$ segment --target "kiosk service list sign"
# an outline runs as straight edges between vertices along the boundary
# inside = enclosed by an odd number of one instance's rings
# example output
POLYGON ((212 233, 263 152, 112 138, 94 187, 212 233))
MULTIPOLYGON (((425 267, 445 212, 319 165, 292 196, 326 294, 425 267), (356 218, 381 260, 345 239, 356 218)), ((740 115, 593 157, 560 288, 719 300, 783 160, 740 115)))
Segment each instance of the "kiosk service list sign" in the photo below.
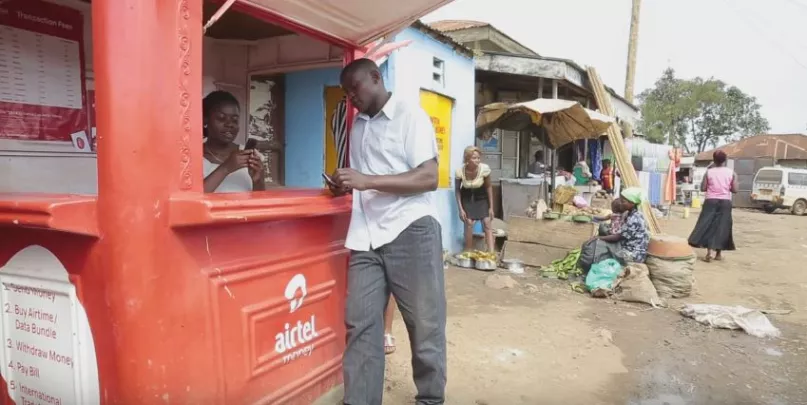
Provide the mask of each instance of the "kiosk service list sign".
POLYGON ((67 271, 53 254, 41 246, 30 246, 15 254, 0 271, 0 298, 2 310, 2 334, 3 349, 0 353, 2 376, 6 383, 9 395, 18 405, 35 404, 67 405, 72 404, 99 404, 98 374, 93 342, 86 314, 76 295, 75 288, 69 280, 67 271))

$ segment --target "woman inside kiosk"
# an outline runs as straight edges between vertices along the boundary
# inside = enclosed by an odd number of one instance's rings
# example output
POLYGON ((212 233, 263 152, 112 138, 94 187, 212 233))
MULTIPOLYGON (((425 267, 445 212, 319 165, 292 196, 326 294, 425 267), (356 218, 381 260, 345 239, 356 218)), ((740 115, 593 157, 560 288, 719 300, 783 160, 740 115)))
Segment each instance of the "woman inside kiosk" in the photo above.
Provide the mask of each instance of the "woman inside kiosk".
POLYGON ((224 91, 214 91, 205 97, 203 101, 203 136, 205 140, 203 148, 204 191, 220 193, 233 192, 244 192, 265 190, 263 163, 259 153, 254 149, 242 150, 239 145, 234 142, 239 132, 240 108, 238 101, 231 93, 224 91))

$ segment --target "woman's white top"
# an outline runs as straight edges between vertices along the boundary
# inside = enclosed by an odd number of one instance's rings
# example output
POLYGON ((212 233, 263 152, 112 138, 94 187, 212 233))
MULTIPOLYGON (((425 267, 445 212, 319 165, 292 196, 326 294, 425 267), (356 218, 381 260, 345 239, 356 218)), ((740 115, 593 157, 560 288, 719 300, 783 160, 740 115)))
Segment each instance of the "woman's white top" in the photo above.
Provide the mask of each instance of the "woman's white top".
MULTIPOLYGON (((249 172, 248 168, 244 167, 227 175, 218 187, 213 191, 216 193, 228 193, 249 192, 253 191, 253 182, 249 172)), ((210 162, 207 158, 203 158, 203 168, 204 178, 210 175, 220 164, 210 162)))

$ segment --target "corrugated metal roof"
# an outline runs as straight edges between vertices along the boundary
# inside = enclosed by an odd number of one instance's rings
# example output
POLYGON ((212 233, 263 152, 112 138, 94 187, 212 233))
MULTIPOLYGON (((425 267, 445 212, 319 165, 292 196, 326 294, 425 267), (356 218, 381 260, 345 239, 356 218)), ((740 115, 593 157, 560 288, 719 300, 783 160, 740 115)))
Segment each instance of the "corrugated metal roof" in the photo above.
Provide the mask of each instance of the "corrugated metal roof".
POLYGON ((471 28, 476 28, 481 27, 490 26, 490 24, 485 22, 469 20, 441 20, 443 21, 438 21, 428 24, 431 28, 443 32, 448 32, 471 28))
POLYGON ((475 57, 473 51, 456 41, 454 39, 429 25, 417 20, 412 25, 413 28, 417 29, 426 34, 431 36, 437 40, 452 47, 457 51, 471 58, 475 57))
POLYGON ((765 157, 774 157, 778 159, 807 159, 807 135, 803 134, 761 134, 745 138, 733 143, 728 144, 718 148, 702 152, 696 155, 695 161, 710 161, 714 152, 718 150, 724 151, 730 159, 735 159, 765 157))

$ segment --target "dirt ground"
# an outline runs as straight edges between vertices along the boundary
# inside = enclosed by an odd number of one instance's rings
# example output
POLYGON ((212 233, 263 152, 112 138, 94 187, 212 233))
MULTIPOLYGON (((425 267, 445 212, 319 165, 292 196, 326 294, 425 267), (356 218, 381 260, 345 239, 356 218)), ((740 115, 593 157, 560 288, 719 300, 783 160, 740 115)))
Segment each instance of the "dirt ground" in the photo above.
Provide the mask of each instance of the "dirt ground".
MULTIPOLYGON (((807 225, 807 217, 734 210, 734 235, 738 250, 726 253, 726 261, 696 264, 696 293, 690 298, 670 302, 671 309, 652 309, 648 306, 594 299, 571 291, 567 282, 542 278, 534 270, 513 278, 520 284, 512 289, 496 290, 483 285, 489 273, 453 268, 447 269, 448 323, 448 405, 622 404, 626 405, 753 404, 778 405, 807 404, 807 225), (674 309, 685 303, 737 304, 753 308, 794 310, 789 315, 769 315, 770 321, 784 333, 781 339, 768 340, 752 337, 740 331, 710 329, 678 314, 674 309)), ((399 351, 387 357, 385 404, 394 405, 415 403, 406 330, 398 316, 394 326, 399 351)), ((688 219, 677 216, 662 222, 665 233, 687 237, 695 222, 697 213, 688 219)))

